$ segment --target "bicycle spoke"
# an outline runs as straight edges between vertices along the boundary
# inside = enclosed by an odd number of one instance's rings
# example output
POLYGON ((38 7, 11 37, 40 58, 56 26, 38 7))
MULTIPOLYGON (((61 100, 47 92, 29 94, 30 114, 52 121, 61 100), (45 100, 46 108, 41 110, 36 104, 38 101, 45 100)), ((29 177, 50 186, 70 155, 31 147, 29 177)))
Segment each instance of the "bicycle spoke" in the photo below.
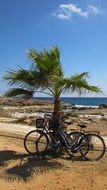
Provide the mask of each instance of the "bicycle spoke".
POLYGON ((45 157, 46 156, 49 143, 49 140, 46 134, 44 133, 43 135, 42 133, 36 142, 36 146, 37 152, 41 157, 45 157))
MULTIPOLYGON (((99 135, 93 134, 86 134, 85 139, 86 137, 86 142, 84 142, 88 145, 89 149, 88 147, 88 152, 84 155, 86 159, 87 158, 89 160, 98 160, 104 156, 105 150, 105 144, 103 139, 99 135)), ((83 150, 80 151, 83 152, 83 150)))
POLYGON ((25 137, 24 142, 24 146, 26 150, 29 154, 34 155, 37 153, 36 146, 36 142, 38 138, 39 138, 41 134, 36 130, 29 132, 25 137))

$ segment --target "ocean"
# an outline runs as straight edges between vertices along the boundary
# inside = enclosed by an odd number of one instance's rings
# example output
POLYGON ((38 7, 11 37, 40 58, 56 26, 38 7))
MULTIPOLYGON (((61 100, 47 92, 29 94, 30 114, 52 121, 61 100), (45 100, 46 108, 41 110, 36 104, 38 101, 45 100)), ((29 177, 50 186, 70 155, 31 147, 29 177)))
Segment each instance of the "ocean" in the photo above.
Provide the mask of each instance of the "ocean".
MULTIPOLYGON (((76 106, 99 106, 101 104, 107 104, 107 97, 63 97, 62 96, 61 101, 65 103, 74 104, 76 106)), ((48 100, 53 101, 53 98, 49 97, 38 97, 34 99, 41 100, 48 100)))

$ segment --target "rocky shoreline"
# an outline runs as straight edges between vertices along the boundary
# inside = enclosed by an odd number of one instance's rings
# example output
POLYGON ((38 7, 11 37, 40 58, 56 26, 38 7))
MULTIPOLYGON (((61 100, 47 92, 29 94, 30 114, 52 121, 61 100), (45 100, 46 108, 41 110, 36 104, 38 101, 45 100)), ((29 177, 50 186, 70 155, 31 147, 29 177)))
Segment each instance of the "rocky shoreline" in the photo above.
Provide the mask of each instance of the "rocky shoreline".
MULTIPOLYGON (((31 126, 35 126, 35 121, 37 117, 43 117, 45 113, 48 113, 53 111, 53 102, 49 101, 45 101, 35 100, 31 99, 31 100, 22 99, 6 98, 0 98, 0 122, 3 123, 14 123, 25 124, 31 126)), ((96 108, 88 107, 76 107, 73 105, 62 103, 61 106, 62 106, 62 110, 64 110, 67 116, 68 123, 71 123, 71 129, 73 124, 74 129, 77 125, 79 123, 84 123, 88 125, 88 126, 92 128, 93 124, 95 127, 93 128, 96 128, 96 125, 102 132, 102 128, 101 127, 99 128, 98 126, 104 126, 106 130, 107 128, 107 110, 106 106, 100 106, 96 108)))

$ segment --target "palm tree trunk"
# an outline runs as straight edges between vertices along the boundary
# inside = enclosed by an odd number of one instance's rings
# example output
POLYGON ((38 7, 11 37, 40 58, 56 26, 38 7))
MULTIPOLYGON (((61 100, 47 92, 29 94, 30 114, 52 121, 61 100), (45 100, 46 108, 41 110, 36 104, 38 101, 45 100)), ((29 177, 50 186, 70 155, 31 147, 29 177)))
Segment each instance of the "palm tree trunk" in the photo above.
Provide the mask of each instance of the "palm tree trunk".
POLYGON ((55 127, 58 127, 60 123, 60 115, 61 107, 60 98, 56 98, 55 96, 54 102, 54 106, 53 119, 53 123, 55 127))

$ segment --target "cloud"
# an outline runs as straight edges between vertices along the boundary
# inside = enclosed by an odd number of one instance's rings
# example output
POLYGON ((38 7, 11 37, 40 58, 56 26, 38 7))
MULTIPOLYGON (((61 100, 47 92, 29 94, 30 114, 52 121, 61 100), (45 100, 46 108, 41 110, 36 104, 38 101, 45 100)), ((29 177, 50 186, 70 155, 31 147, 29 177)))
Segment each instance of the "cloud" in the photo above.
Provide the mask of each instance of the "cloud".
POLYGON ((89 15, 91 13, 97 14, 101 14, 102 11, 100 11, 102 10, 97 7, 91 4, 88 6, 88 11, 89 15))
POLYGON ((88 15, 95 14, 100 14, 101 12, 101 10, 97 7, 91 4, 87 6, 89 7, 86 8, 86 10, 81 9, 83 8, 78 7, 74 4, 70 3, 71 4, 63 4, 59 5, 59 7, 57 13, 54 13, 55 16, 60 19, 66 20, 70 20, 71 18, 74 14, 82 17, 87 18, 90 16, 88 15))

